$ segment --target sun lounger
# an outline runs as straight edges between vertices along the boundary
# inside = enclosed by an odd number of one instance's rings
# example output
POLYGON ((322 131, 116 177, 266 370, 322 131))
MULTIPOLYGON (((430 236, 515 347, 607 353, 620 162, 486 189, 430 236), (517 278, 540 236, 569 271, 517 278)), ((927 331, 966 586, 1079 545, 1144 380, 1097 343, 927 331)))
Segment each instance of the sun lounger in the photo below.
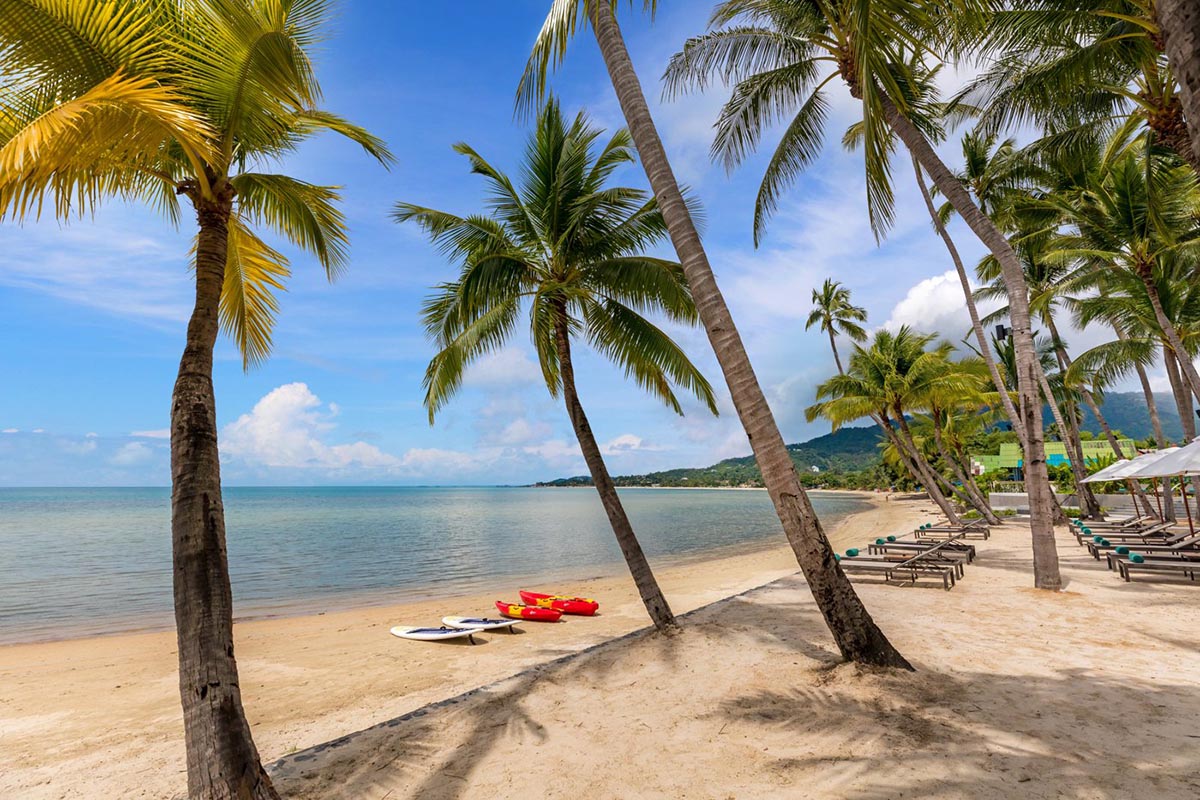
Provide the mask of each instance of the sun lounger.
POLYGON ((975 520, 959 525, 942 524, 921 526, 913 531, 914 536, 919 539, 946 534, 959 534, 968 538, 979 538, 985 540, 990 539, 990 528, 984 520, 975 520))
POLYGON ((1188 561, 1197 562, 1200 566, 1200 550, 1166 551, 1148 551, 1142 550, 1125 553, 1110 552, 1105 554, 1109 569, 1121 572, 1121 563, 1129 561, 1132 554, 1140 555, 1145 561, 1167 561, 1171 562, 1188 561))
MULTIPOLYGON (((930 550, 932 540, 918 541, 899 541, 876 543, 869 546, 868 550, 872 554, 895 553, 906 553, 913 555, 930 550)), ((948 557, 957 558, 969 563, 974 560, 976 553, 974 546, 956 541, 949 541, 944 549, 939 552, 948 557)))
POLYGON ((1131 561, 1123 556, 1118 563, 1118 571, 1126 582, 1130 582, 1133 572, 1181 575, 1187 577, 1191 580, 1196 580, 1196 575, 1200 570, 1200 562, 1189 560, 1148 558, 1140 563, 1131 561))
POLYGON ((953 566, 932 563, 918 564, 911 563, 911 560, 901 561, 867 559, 861 557, 841 559, 841 565, 846 574, 871 574, 882 575, 889 581, 899 575, 914 585, 921 576, 932 576, 941 578, 944 590, 948 591, 956 584, 955 571, 953 566))
POLYGON ((1119 547, 1128 548, 1134 552, 1161 552, 1200 551, 1200 534, 1186 534, 1166 540, 1161 543, 1114 542, 1110 541, 1106 544, 1089 541, 1086 544, 1089 552, 1096 560, 1100 559, 1102 553, 1114 551, 1119 547))
POLYGON ((1096 536, 1115 542, 1142 542, 1149 543, 1169 539, 1172 535, 1171 530, 1175 525, 1170 522, 1164 522, 1139 531, 1122 532, 1096 531, 1089 528, 1076 528, 1075 535, 1078 543, 1083 544, 1093 542, 1096 536))

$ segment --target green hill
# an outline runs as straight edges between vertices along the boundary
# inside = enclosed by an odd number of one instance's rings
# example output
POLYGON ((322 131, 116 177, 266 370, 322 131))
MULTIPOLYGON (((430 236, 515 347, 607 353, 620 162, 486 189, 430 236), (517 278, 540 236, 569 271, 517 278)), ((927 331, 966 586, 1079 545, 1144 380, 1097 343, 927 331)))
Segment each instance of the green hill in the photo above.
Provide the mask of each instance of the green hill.
MULTIPOLYGON (((879 443, 882 437, 877 428, 872 427, 849 427, 800 443, 787 445, 793 461, 806 484, 841 483, 835 477, 876 468, 880 465, 879 443)), ((661 486, 670 487, 693 486, 723 487, 730 486, 761 486, 761 477, 753 456, 726 459, 705 468, 679 468, 640 475, 616 476, 614 480, 618 487, 661 486)), ((1148 411, 1142 393, 1110 393, 1105 396, 1102 410, 1111 427, 1134 439, 1147 439, 1152 433, 1148 411)), ((1155 396, 1166 436, 1178 442, 1183 435, 1173 399, 1168 395, 1155 396)), ((590 476, 576 476, 535 484, 539 486, 591 486, 590 476)), ((1085 410, 1083 428, 1100 436, 1101 431, 1090 413, 1085 410)))

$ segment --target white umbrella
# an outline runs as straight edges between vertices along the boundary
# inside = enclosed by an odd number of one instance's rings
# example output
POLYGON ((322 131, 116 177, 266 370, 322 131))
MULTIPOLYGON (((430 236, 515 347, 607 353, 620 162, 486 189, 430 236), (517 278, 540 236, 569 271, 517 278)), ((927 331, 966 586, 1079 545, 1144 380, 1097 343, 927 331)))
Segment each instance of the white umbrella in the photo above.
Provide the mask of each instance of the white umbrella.
POLYGON ((1138 477, 1172 477, 1182 475, 1200 475, 1200 439, 1180 448, 1175 448, 1164 457, 1157 460, 1137 473, 1138 477))
POLYGON ((1084 483, 1100 482, 1119 478, 1118 472, 1133 462, 1128 459, 1122 459, 1110 465, 1083 479, 1084 483))
POLYGON ((1158 468, 1159 463, 1181 449, 1176 446, 1145 454, 1133 460, 1130 464, 1130 468, 1121 474, 1121 478, 1145 479, 1177 474, 1178 473, 1162 473, 1158 468))

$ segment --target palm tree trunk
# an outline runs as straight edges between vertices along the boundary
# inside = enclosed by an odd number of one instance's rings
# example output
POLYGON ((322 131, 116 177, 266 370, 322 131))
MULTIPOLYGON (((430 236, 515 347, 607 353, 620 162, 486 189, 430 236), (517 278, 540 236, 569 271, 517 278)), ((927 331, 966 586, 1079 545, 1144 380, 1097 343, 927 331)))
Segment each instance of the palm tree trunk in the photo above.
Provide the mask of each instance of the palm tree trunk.
POLYGON ((917 183, 936 231, 944 243, 955 266, 964 295, 966 305, 977 342, 979 352, 987 367, 1002 407, 1012 426, 1024 450, 1025 444, 1025 435, 1021 420, 1014 406, 989 345, 975 302, 968 275, 956 246, 942 222, 926 184, 920 164, 914 157, 913 162, 917 183))
POLYGON ((974 478, 969 457, 965 454, 960 446, 954 445, 952 448, 952 455, 956 457, 957 461, 973 491, 974 495, 980 498, 995 521, 988 520, 991 525, 1003 525, 1003 519, 998 516, 991 509, 987 497, 974 478))
MULTIPOLYGON (((1156 444, 1161 449, 1169 446, 1164 432, 1154 393, 1145 368, 1139 363, 1134 363, 1147 405, 1156 444)), ((1161 479, 1161 485, 1163 490, 1164 510, 1165 518, 1174 521, 1176 517, 1172 486, 1170 479, 1161 479)), ((1140 495, 1147 513, 1153 515, 1153 510, 1143 490, 1140 495)), ((1123 341, 1128 338, 1120 326, 1114 324, 1114 330, 1119 339, 1123 341)), ((1129 483, 1141 490, 1140 484, 1130 480, 1129 483)), ((1181 491, 1186 491, 1186 485, 1181 483, 1181 491)), ((1119 458, 1124 456, 1115 449, 1119 458)))
MULTIPOLYGON (((1122 448, 1093 394, 1087 386, 1081 384, 1080 392, 1085 402, 1099 425, 1115 455, 1119 459, 1125 458, 1122 448)), ((1060 367, 1064 372, 1071 367, 1072 361, 1055 324, 1052 313, 1046 312, 1046 319, 1060 367)), ((1141 485, 1136 481, 1128 480, 1127 487, 1137 502, 1141 502, 1145 511, 1149 514, 1153 514, 1153 508, 1141 485)), ((1169 487, 1166 496, 1166 507, 1171 507, 1170 492, 1169 487)), ((1151 414, 1153 424, 1158 414, 1155 408, 1151 414)), ((1146 375, 1141 365, 1136 366, 1142 376, 1146 375)), ((1152 395, 1148 402, 1153 407, 1152 395)), ((1148 381, 1143 387, 1148 387, 1148 381)))
POLYGON ((1062 588, 1054 531, 1054 499, 1047 471, 1037 376, 1041 371, 1033 341, 1027 286, 1020 262, 1007 239, 976 205, 962 184, 949 170, 920 131, 899 109, 881 88, 875 86, 887 122, 942 193, 980 240, 996 256, 1009 297, 1009 311, 1012 324, 1017 368, 1018 395, 1021 399, 1020 416, 1025 433, 1024 452, 1026 487, 1030 503, 1034 576, 1036 588, 1055 590, 1062 588))
POLYGON ((1173 74, 1179 85, 1184 114, 1190 133, 1193 157, 1191 163, 1200 162, 1200 9, 1194 0, 1157 0, 1154 6, 1161 31, 1165 40, 1165 47, 1173 74))
POLYGON ((815 599, 843 657, 847 660, 912 669, 879 629, 834 558, 831 547, 799 479, 715 278, 667 157, 610 4, 592 1, 589 8, 594 32, 622 110, 692 292, 701 318, 781 523, 815 599))
MULTIPOLYGON (((898 408, 894 410, 899 430, 896 436, 897 440, 902 443, 907 452, 907 456, 917 468, 920 480, 926 487, 929 494, 950 523, 956 525, 961 523, 956 511, 942 492, 932 468, 921 454, 911 433, 904 415, 903 409, 898 408)), ((890 419, 885 415, 884 419, 892 428, 890 419)))
POLYGON ((939 413, 935 412, 932 416, 932 425, 935 443, 942 458, 950 467, 955 476, 962 486, 964 492, 970 503, 990 525, 1000 525, 1001 521, 992 511, 973 482, 969 478, 967 473, 949 451, 945 444, 939 413))
POLYGON ((844 374, 844 370, 836 345, 835 335, 831 328, 828 332, 831 348, 837 369, 839 374, 844 374))
POLYGON ((583 408, 579 400, 574 378, 573 365, 565 308, 556 307, 555 334, 565 404, 575 433, 599 496, 628 567, 647 611, 657 630, 667 633, 679 627, 659 586, 623 507, 583 408))
POLYGON ((1185 346, 1184 346, 1176 328, 1164 311, 1150 265, 1143 264, 1137 266, 1137 272, 1146 289, 1158 323, 1169 347, 1174 353, 1188 388, 1196 399, 1200 401, 1200 377, 1185 346))
MULTIPOLYGON (((1187 390, 1179 370, 1178 361, 1173 352, 1164 342, 1162 349, 1164 365, 1177 407, 1185 443, 1193 441, 1196 436, 1196 427, 1191 396, 1187 390)), ((1192 481, 1196 496, 1200 499, 1200 477, 1193 477, 1192 481)))
POLYGON ((218 309, 223 283, 232 192, 228 189, 217 201, 196 201, 199 230, 196 253, 196 298, 172 399, 171 416, 172 522, 175 609, 181 698, 184 718, 189 794, 190 800, 277 800, 278 796, 260 762, 242 706, 238 673, 234 652, 232 595, 227 559, 212 372, 213 350, 218 332, 218 309))

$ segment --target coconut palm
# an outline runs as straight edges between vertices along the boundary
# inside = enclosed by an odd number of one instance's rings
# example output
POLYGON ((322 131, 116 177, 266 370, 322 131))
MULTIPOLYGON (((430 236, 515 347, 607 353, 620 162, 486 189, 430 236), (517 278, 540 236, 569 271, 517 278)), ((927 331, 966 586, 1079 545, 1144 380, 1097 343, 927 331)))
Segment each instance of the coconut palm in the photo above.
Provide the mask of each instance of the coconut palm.
POLYGON ((1200 161, 1200 45, 1200 11, 1191 0, 1156 0, 1155 7, 1170 65, 1178 83, 1183 107, 1183 115, 1188 124, 1194 160, 1200 161))
POLYGON ((347 136, 382 161, 389 157, 380 140, 319 107, 320 90, 308 53, 326 26, 327 3, 280 0, 134 0, 102 4, 87 0, 0 0, 0 45, 7 81, 0 91, 0 217, 20 219, 41 213, 44 202, 62 220, 88 214, 107 197, 148 202, 177 222, 183 197, 197 217, 194 251, 195 300, 171 405, 172 531, 175 611, 190 798, 277 797, 260 763, 243 710, 233 643, 231 590, 227 561, 212 374, 214 345, 220 328, 232 335, 248 365, 267 357, 276 307, 274 295, 289 274, 288 260, 258 235, 266 228, 311 254, 332 279, 346 264, 347 237, 336 188, 309 184, 286 175, 255 171, 262 165, 276 163, 309 135, 325 129, 347 136))
POLYGON ((817 387, 817 402, 806 410, 807 420, 825 417, 837 428, 851 421, 869 417, 880 422, 888 439, 912 471, 914 479, 925 486, 931 497, 951 521, 958 521, 958 516, 941 488, 944 484, 923 454, 909 423, 910 414, 928 408, 931 399, 950 392, 963 396, 981 394, 982 384, 978 373, 952 367, 948 359, 953 347, 944 343, 930 350, 934 335, 916 333, 906 325, 894 333, 885 329, 876 332, 868 347, 856 346, 845 373, 833 377, 817 387))
POLYGON ((487 178, 491 199, 487 213, 464 217, 408 203, 397 204, 396 220, 417 222, 450 258, 463 264, 457 280, 439 286, 423 308, 425 328, 439 349, 425 372, 425 405, 431 418, 457 392, 468 364, 506 344, 518 328, 522 307, 528 306, 530 330, 547 388, 553 397, 561 396, 616 538, 651 619, 660 631, 677 625, 625 512, 579 398, 575 377, 573 341, 584 340, 678 413, 683 413, 673 385, 692 393, 715 414, 716 406, 710 385, 683 352, 645 313, 660 313, 676 323, 695 324, 697 312, 679 264, 646 255, 645 251, 667 237, 666 227, 656 202, 639 189, 606 185, 616 169, 635 160, 628 131, 619 131, 598 148, 602 134, 581 112, 569 124, 553 98, 542 109, 528 144, 519 186, 466 143, 454 148, 469 158, 473 172, 487 178))
POLYGON ((844 372, 836 344, 836 337, 839 333, 845 335, 854 342, 859 343, 866 340, 867 334, 860 324, 866 321, 866 312, 863 308, 853 305, 850 299, 850 291, 839 282, 826 278, 821 288, 812 290, 812 298, 813 308, 805 324, 806 331, 816 325, 828 335, 833 356, 839 373, 844 372))
POLYGON ((888 160, 897 137, 963 220, 1000 263, 1010 298, 1013 333, 1020 359, 1017 372, 1033 545, 1035 586, 1053 591, 1062 587, 1053 530, 1053 498, 1045 458, 1037 370, 1025 282, 1019 260, 1003 233, 983 212, 930 144, 939 134, 928 92, 912 90, 928 71, 923 62, 940 58, 948 27, 958 19, 973 20, 992 5, 982 0, 956 0, 948 17, 946 4, 905 0, 864 3, 781 0, 724 0, 712 14, 710 33, 690 39, 669 64, 665 77, 668 94, 721 82, 733 90, 717 121, 713 153, 731 169, 757 148, 765 131, 783 128, 780 140, 768 162, 755 210, 756 240, 782 193, 820 152, 828 107, 827 86, 839 77, 863 110, 858 135, 864 155, 868 214, 877 236, 886 231, 894 209, 888 160))
POLYGON ((1200 257, 1200 229, 1195 222, 1200 206, 1200 189, 1195 172, 1184 166, 1176 166, 1149 147, 1143 153, 1127 152, 1086 190, 1073 197, 1051 196, 1047 199, 1075 231, 1057 240, 1057 257, 1080 261, 1091 275, 1109 270, 1123 270, 1137 277, 1144 287, 1158 326, 1178 363, 1187 388, 1200 400, 1200 376, 1174 322, 1163 306, 1157 275, 1162 269, 1179 277, 1194 275, 1194 267, 1200 257))
MULTIPOLYGON (((843 657, 851 661, 912 669, 876 625, 835 560, 832 549, 796 473, 795 468, 751 364, 729 310, 718 287, 701 240, 669 162, 615 16, 615 0, 554 0, 536 42, 518 90, 518 107, 528 107, 544 93, 549 70, 563 61, 568 44, 578 27, 591 27, 620 105, 694 297, 700 319, 706 331, 782 526, 821 612, 843 657)), ((657 2, 645 0, 644 7, 652 12, 657 2)))
POLYGON ((1197 170, 1200 160, 1192 151, 1178 86, 1164 54, 1164 40, 1156 18, 1154 0, 1029 0, 993 13, 981 30, 973 32, 971 48, 986 55, 991 65, 960 94, 960 98, 983 114, 980 123, 988 130, 1034 122, 1061 142, 1090 135, 1096 127, 1114 127, 1132 115, 1160 141, 1197 170))

